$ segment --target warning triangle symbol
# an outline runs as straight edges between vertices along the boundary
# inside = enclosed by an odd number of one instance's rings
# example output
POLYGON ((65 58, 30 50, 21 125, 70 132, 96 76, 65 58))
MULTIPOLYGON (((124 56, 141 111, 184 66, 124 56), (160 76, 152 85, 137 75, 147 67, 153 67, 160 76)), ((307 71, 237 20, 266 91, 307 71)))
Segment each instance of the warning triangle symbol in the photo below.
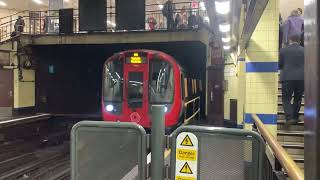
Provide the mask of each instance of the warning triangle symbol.
POLYGON ((192 170, 191 169, 187 162, 183 165, 183 166, 179 172, 182 173, 189 174, 193 174, 192 170))
POLYGON ((187 134, 186 136, 183 140, 180 145, 185 146, 193 146, 193 144, 189 136, 187 134))

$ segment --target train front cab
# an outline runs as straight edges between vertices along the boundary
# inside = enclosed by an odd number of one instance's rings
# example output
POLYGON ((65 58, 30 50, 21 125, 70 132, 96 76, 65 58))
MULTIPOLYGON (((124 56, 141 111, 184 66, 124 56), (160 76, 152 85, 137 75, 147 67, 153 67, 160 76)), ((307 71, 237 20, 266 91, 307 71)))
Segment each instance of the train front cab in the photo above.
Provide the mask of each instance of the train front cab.
POLYGON ((160 104, 165 105, 165 124, 167 131, 176 127, 181 124, 182 110, 181 81, 181 72, 178 65, 172 57, 161 52, 130 51, 117 54, 107 60, 104 66, 102 104, 103 119, 107 121, 134 122, 139 124, 148 129, 151 128, 151 122, 150 111, 152 105, 160 104))

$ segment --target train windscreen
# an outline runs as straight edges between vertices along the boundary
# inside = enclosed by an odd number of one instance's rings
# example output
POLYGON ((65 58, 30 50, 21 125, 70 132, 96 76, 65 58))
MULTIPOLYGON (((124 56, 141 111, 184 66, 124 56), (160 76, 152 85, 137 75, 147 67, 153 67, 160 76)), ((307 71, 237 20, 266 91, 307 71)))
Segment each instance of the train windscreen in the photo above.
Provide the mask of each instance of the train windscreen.
POLYGON ((150 103, 157 104, 169 104, 173 102, 174 88, 174 80, 173 67, 169 62, 163 61, 159 59, 154 59, 150 61, 149 76, 149 91, 150 103))
POLYGON ((114 60, 105 64, 104 73, 104 99, 107 103, 109 101, 114 102, 118 102, 122 101, 123 91, 123 62, 119 60, 114 60))

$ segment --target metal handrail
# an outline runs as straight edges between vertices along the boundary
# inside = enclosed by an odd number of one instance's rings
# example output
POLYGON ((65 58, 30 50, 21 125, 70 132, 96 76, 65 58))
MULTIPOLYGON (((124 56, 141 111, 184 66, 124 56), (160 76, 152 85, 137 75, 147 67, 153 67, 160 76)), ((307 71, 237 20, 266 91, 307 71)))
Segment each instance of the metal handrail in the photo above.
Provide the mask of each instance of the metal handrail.
POLYGON ((194 98, 194 99, 187 101, 189 102, 184 103, 185 107, 186 106, 191 103, 197 101, 195 100, 200 99, 199 95, 198 97, 194 98))
POLYGON ((274 154, 279 161, 282 166, 288 174, 289 177, 293 180, 304 180, 304 175, 302 171, 293 160, 286 151, 277 141, 273 135, 269 132, 263 123, 260 119, 256 114, 252 114, 252 117, 255 123, 261 134, 268 144, 272 150, 274 154))
POLYGON ((192 119, 198 114, 198 119, 200 119, 200 96, 199 96, 195 97, 195 98, 188 101, 189 102, 184 103, 185 108, 186 107, 190 104, 193 103, 193 114, 189 117, 187 119, 187 113, 185 110, 184 115, 184 122, 187 123, 192 119), (195 109, 195 104, 198 99, 198 107, 196 111, 195 109))

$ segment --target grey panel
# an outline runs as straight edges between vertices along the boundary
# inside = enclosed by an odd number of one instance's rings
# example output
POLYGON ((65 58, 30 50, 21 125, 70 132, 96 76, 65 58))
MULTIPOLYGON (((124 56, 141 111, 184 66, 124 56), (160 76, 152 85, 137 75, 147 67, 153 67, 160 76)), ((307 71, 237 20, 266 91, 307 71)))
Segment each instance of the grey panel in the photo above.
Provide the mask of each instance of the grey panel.
POLYGON ((146 146, 145 135, 145 131, 140 126, 129 123, 118 123, 96 122, 81 122, 73 127, 72 136, 72 179, 77 180, 104 180, 108 179, 112 180, 123 179, 129 180, 138 179, 144 179, 145 171, 146 146))
POLYGON ((182 132, 191 132, 195 134, 199 141, 199 148, 198 152, 199 156, 198 169, 198 179, 203 180, 258 180, 262 179, 262 165, 264 158, 265 148, 261 136, 254 132, 240 129, 203 127, 189 126, 177 128, 173 135, 171 161, 173 165, 171 172, 171 178, 175 179, 176 137, 182 132))

